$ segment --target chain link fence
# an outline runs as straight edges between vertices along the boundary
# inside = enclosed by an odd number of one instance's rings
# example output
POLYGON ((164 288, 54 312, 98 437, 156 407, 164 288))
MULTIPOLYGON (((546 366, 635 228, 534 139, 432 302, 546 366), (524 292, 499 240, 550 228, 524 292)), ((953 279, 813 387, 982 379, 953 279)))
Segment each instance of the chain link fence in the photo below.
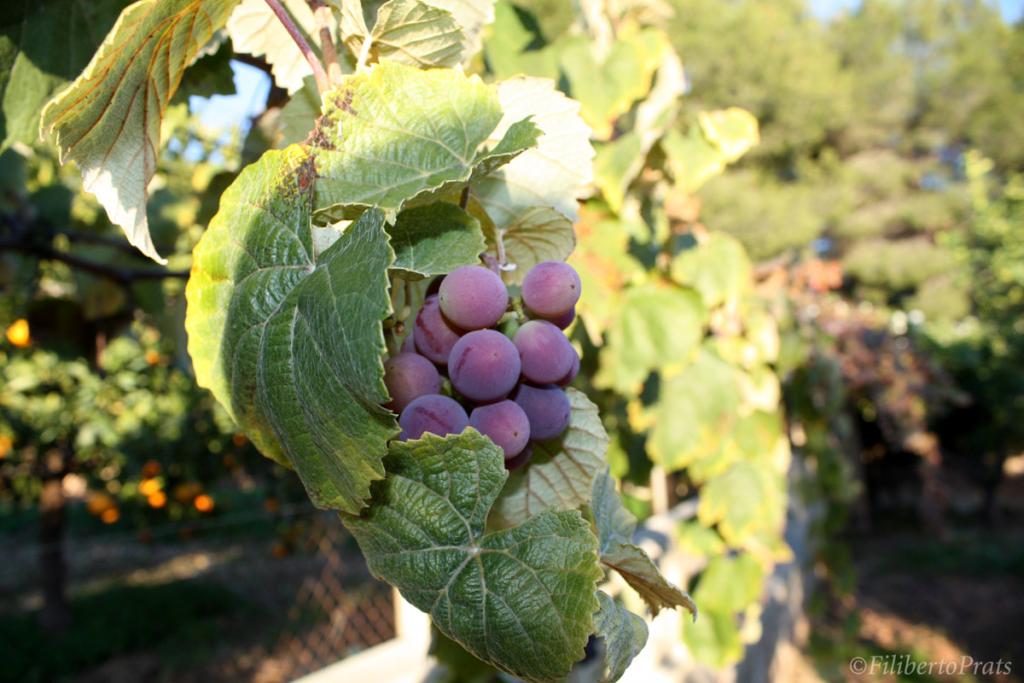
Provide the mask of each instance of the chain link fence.
MULTIPOLYGON (((160 629, 147 621, 181 619, 180 629, 199 631, 182 635, 168 624, 166 637, 141 645, 130 637, 116 635, 125 624, 107 622, 112 637, 132 644, 69 672, 62 672, 61 679, 84 683, 139 680, 284 682, 316 670, 356 652, 395 637, 394 601, 390 587, 372 578, 355 543, 335 514, 321 512, 304 505, 272 512, 250 512, 136 532, 67 538, 64 546, 72 608, 88 603, 93 611, 103 611, 118 601, 136 603, 110 615, 111 621, 141 619, 141 628, 160 629), (152 613, 136 614, 148 604, 152 613)), ((0 542, 0 619, 15 619, 40 609, 43 598, 38 583, 40 544, 0 542)), ((36 671, 30 680, 50 680, 48 673, 36 671)), ((93 634, 104 648, 103 634, 93 634)))

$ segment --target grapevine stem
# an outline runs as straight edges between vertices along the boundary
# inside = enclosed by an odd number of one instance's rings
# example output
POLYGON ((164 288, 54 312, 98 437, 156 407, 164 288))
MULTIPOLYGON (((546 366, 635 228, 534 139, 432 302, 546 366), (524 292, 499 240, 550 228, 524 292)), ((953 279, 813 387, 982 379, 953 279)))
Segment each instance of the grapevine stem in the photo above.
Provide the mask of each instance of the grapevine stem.
POLYGON ((340 84, 343 74, 330 29, 332 18, 331 9, 321 0, 306 0, 313 11, 319 29, 321 48, 329 79, 332 84, 336 85, 340 84))
POLYGON ((322 64, 312 47, 306 39, 288 12, 279 0, 265 0, 268 5, 285 28, 302 53, 312 69, 317 86, 321 94, 325 93, 330 87, 330 82, 322 64))

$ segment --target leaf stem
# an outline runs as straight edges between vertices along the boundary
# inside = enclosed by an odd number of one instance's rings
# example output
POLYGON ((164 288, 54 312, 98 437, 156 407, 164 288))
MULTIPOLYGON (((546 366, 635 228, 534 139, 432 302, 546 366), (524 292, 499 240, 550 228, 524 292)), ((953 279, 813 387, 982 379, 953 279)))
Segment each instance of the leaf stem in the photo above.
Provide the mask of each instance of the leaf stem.
POLYGON ((318 26, 320 37, 321 50, 331 84, 337 85, 341 83, 343 75, 341 66, 330 29, 333 17, 330 8, 321 0, 307 0, 318 26))
POLYGON ((264 0, 285 28, 302 53, 312 69, 317 86, 321 94, 325 93, 331 86, 326 72, 316 53, 290 15, 279 0, 264 0))

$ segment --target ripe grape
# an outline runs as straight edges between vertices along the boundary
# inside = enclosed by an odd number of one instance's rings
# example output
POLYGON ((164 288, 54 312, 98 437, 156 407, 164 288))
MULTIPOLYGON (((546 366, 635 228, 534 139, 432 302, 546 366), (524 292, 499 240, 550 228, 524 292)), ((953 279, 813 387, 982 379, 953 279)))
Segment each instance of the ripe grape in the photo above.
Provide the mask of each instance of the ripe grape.
POLYGON ((530 435, 529 421, 525 413, 519 405, 509 400, 504 400, 497 403, 476 407, 470 415, 469 424, 496 443, 503 451, 506 460, 519 454, 527 445, 530 435))
POLYGON ((553 383, 562 380, 571 370, 576 353, 563 333, 553 324, 544 320, 531 320, 522 325, 515 334, 514 343, 520 357, 523 375, 532 382, 539 384, 553 383))
POLYGON ((530 425, 531 439, 542 440, 554 438, 562 434, 569 424, 571 409, 568 397, 562 389, 556 386, 545 386, 537 387, 522 383, 516 393, 514 399, 527 415, 530 425))
POLYGON ((522 299, 527 308, 539 318, 554 319, 568 314, 575 306, 581 295, 581 282, 577 273, 572 267, 562 261, 545 261, 535 266, 528 271, 522 283, 522 299))
POLYGON ((561 387, 566 387, 574 380, 578 373, 580 368, 580 359, 578 354, 573 353, 573 364, 571 370, 561 379, 556 384, 561 387))
POLYGON ((527 464, 532 457, 533 453, 533 448, 532 444, 528 444, 521 453, 511 458, 506 458, 505 463, 505 468, 511 471, 519 468, 527 464))
POLYGON ((384 362, 384 381, 391 399, 385 406, 398 413, 402 412, 409 403, 420 396, 439 393, 441 389, 440 375, 434 365, 426 358, 416 353, 402 352, 384 362))
POLYGON ((427 432, 443 436, 460 433, 469 423, 465 410, 454 399, 438 394, 429 394, 414 399, 402 412, 399 418, 399 424, 402 429, 400 440, 418 439, 427 432))
POLYGON ((562 330, 567 329, 575 319, 576 315, 575 309, 573 309, 562 315, 550 318, 550 322, 551 322, 562 330))
POLYGON ((463 266, 448 274, 441 283, 439 291, 439 300, 441 309, 445 317, 456 326, 465 330, 477 330, 494 326, 503 315, 508 305, 509 299, 505 285, 497 274, 486 268, 479 266, 463 266))
POLYGON ((437 297, 433 296, 426 299, 415 320, 414 333, 416 349, 425 357, 437 364, 445 364, 454 345, 459 339, 460 335, 458 331, 444 319, 441 313, 437 297))
POLYGON ((514 387, 519 377, 521 368, 520 358, 515 346, 507 337, 494 330, 477 330, 466 334, 456 342, 449 357, 448 368, 449 376, 455 389, 468 399, 478 402, 489 402, 504 398, 514 387))

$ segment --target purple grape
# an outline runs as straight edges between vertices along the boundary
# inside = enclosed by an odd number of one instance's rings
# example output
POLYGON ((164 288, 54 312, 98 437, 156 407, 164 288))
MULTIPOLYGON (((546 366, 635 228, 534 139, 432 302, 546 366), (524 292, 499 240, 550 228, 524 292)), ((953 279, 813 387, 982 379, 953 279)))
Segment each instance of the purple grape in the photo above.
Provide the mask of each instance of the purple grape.
POLYGON ((578 354, 573 353, 573 364, 569 373, 556 383, 559 387, 566 387, 573 381, 578 374, 580 367, 580 360, 578 354))
POLYGON ((572 324, 576 317, 575 308, 559 316, 554 317, 549 320, 551 322, 562 330, 566 329, 572 324))
POLYGON ((460 339, 460 333, 445 320, 441 313, 437 297, 433 296, 426 299, 415 320, 414 333, 416 349, 425 357, 437 364, 445 364, 455 343, 460 339))
POLYGON ((440 285, 439 296, 440 307, 445 317, 456 326, 465 330, 477 330, 494 326, 503 315, 508 305, 509 299, 505 285, 497 274, 486 268, 479 266, 462 266, 446 276, 440 285))
POLYGON ((436 367, 426 358, 416 353, 402 352, 384 362, 384 381, 391 399, 385 406, 398 413, 402 412, 408 404, 420 396, 439 393, 441 389, 441 379, 436 367))
POLYGON ((453 385, 458 392, 470 400, 478 402, 489 402, 504 398, 514 387, 519 378, 521 367, 519 354, 511 341, 499 332, 492 330, 477 330, 466 334, 455 343, 449 358, 448 373, 453 385))
POLYGON ((511 471, 519 468, 527 464, 532 457, 533 453, 533 448, 532 444, 528 444, 521 453, 511 458, 507 458, 505 461, 505 466, 507 470, 511 471))
POLYGON ((527 415, 530 424, 531 440, 545 440, 560 436, 567 428, 570 418, 571 408, 568 397, 562 389, 556 386, 545 386, 537 387, 521 383, 516 393, 514 399, 527 415))
POLYGON ((522 294, 523 302, 532 313, 539 317, 552 320, 568 314, 575 306, 581 295, 581 281, 575 270, 566 263, 559 261, 545 261, 533 267, 526 274, 522 284, 522 294))
POLYGON ((399 418, 399 424, 402 428, 400 440, 418 439, 425 433, 433 433, 441 436, 459 433, 468 426, 469 421, 465 411, 454 399, 438 394, 431 394, 417 397, 403 410, 399 418))
POLYGON ((523 374, 529 381, 539 384, 554 383, 564 378, 571 370, 576 353, 563 332, 550 322, 543 320, 531 320, 522 325, 515 333, 514 344, 519 354, 523 374))
POLYGON ((497 403, 476 407, 470 415, 469 424, 494 442, 502 449, 506 460, 516 456, 526 447, 530 436, 530 430, 528 418, 520 406, 509 400, 504 400, 497 403))

